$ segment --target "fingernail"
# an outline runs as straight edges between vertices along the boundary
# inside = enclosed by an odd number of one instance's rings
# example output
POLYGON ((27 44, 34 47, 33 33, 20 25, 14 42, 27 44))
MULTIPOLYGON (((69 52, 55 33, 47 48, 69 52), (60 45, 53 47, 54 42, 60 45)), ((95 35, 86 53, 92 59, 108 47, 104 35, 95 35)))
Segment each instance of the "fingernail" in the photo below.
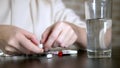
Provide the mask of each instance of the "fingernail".
POLYGON ((44 52, 43 48, 42 50, 41 48, 41 52, 44 52))

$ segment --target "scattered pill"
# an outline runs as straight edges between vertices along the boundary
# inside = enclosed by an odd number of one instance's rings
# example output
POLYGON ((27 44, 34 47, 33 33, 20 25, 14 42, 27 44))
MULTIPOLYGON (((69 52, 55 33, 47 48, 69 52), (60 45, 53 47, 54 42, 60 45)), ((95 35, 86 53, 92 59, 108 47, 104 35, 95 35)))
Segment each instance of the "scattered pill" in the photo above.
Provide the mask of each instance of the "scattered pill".
POLYGON ((52 58, 54 56, 51 54, 47 54, 47 58, 52 58))

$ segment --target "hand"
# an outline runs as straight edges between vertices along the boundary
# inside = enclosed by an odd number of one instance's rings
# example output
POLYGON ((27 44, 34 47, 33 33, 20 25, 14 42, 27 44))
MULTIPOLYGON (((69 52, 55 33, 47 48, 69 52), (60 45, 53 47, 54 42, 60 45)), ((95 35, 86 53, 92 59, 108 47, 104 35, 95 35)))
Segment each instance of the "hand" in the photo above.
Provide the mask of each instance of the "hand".
POLYGON ((34 34, 33 36, 33 34, 26 31, 17 27, 8 25, 0 25, 0 48, 4 53, 12 55, 15 54, 27 54, 38 53, 42 53, 43 51, 43 49, 41 49, 37 46, 39 43, 39 42, 36 38, 34 34))
POLYGON ((44 47, 46 51, 50 49, 52 47, 59 47, 57 46, 63 47, 67 47, 71 45, 77 40, 77 36, 72 27, 67 23, 61 22, 57 22, 59 23, 56 23, 53 25, 47 28, 44 32, 42 36, 42 40, 41 41, 44 45, 44 47))

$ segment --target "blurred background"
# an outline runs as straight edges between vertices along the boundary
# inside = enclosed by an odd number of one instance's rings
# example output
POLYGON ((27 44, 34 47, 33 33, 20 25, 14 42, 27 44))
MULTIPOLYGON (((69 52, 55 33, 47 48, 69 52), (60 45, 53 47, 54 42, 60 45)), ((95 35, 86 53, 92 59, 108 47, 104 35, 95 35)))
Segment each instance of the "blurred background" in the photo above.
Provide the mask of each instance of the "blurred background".
MULTIPOLYGON (((113 1, 112 8, 112 19, 113 21, 112 24, 113 22, 112 27, 112 46, 116 46, 114 47, 119 46, 120 46, 120 0, 113 0, 112 3, 113 1)), ((64 4, 65 2, 66 7, 73 9, 76 13, 78 15, 82 18, 81 19, 85 21, 85 15, 84 2, 86 0, 63 0, 64 4)))

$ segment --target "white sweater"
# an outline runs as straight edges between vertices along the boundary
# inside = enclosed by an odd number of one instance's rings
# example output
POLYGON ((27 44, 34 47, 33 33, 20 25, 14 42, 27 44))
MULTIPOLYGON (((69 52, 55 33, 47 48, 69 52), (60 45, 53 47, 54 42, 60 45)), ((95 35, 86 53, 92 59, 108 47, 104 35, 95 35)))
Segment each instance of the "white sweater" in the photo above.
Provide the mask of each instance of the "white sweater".
POLYGON ((0 24, 12 25, 22 28, 35 34, 39 40, 41 37, 41 35, 47 27, 58 21, 65 21, 77 24, 78 25, 81 27, 85 27, 85 23, 82 22, 78 16, 76 16, 76 14, 71 10, 66 8, 61 0, 0 0, 0 24))

